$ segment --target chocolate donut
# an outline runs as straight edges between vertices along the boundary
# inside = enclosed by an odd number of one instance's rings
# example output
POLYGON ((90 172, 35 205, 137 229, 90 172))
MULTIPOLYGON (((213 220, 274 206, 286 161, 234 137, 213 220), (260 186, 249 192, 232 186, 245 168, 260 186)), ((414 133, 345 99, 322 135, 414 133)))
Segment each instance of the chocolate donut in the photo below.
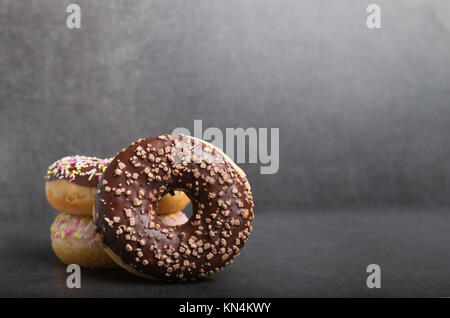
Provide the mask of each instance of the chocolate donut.
POLYGON ((86 187, 96 187, 101 176, 112 159, 101 159, 96 157, 76 155, 74 156, 67 156, 54 162, 48 169, 46 176, 44 177, 46 181, 63 180, 86 187))
POLYGON ((48 169, 44 177, 45 181, 45 190, 46 196, 50 204, 58 211, 75 215, 87 216, 91 216, 96 194, 97 185, 103 172, 112 159, 100 159, 95 157, 75 155, 76 156, 67 156, 54 162, 48 169))
POLYGON ((150 278, 159 278, 173 281, 182 280, 190 280, 211 275, 233 262, 246 242, 252 229, 253 211, 253 200, 249 184, 245 175, 221 150, 208 143, 196 138, 180 135, 172 136, 167 134, 156 137, 140 139, 118 153, 104 173, 101 181, 98 185, 94 211, 94 220, 108 254, 121 266, 135 274, 150 278), (164 225, 156 212, 157 202, 166 194, 176 190, 183 190, 192 201, 193 215, 185 224, 173 227, 164 225))

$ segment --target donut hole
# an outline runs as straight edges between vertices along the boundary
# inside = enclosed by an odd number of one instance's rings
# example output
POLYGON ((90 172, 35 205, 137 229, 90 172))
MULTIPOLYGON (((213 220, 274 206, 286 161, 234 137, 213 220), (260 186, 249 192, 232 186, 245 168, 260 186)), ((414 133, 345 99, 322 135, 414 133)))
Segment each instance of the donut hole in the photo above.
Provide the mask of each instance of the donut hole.
POLYGON ((171 226, 185 224, 190 218, 193 214, 193 208, 189 197, 181 190, 173 190, 171 189, 165 193, 162 197, 156 204, 156 213, 163 224, 171 226))
POLYGON ((189 220, 192 217, 193 213, 193 208, 192 201, 189 201, 188 205, 181 211, 186 215, 186 216, 189 220))

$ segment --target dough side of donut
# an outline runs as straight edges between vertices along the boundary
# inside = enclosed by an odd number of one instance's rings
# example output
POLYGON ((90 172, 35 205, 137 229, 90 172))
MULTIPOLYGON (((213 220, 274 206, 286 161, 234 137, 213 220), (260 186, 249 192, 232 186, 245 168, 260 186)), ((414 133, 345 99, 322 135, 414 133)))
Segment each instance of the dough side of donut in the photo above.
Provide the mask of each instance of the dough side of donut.
POLYGON ((67 264, 77 264, 82 267, 87 268, 116 268, 117 266, 115 262, 110 258, 103 248, 99 248, 77 247, 71 246, 69 241, 62 241, 56 242, 52 240, 52 246, 53 250, 62 263, 67 264))
POLYGON ((58 211, 70 214, 84 216, 90 216, 95 199, 96 193, 96 188, 79 185, 70 182, 66 180, 56 180, 52 181, 46 181, 45 190, 47 199, 52 206, 54 208, 58 211))
POLYGON ((50 235, 52 243, 52 247, 57 257, 65 264, 77 264, 83 267, 90 268, 111 268, 116 267, 115 262, 105 253, 102 242, 95 232, 95 226, 91 217, 77 216, 61 213, 55 219, 50 229, 50 235))
POLYGON ((174 196, 169 193, 163 196, 163 198, 158 202, 157 207, 157 214, 170 214, 175 213, 184 209, 190 201, 189 197, 182 191, 174 191, 174 196))

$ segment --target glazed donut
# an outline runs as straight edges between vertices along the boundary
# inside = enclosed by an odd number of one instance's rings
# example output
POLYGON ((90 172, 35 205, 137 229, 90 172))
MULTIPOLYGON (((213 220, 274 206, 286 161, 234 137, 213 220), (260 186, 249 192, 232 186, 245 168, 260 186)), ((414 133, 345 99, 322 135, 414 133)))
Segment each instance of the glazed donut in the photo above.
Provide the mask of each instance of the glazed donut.
MULTIPOLYGON (((45 179, 46 181, 45 190, 48 201, 58 211, 75 215, 88 216, 92 216, 92 210, 95 198, 97 184, 101 176, 112 159, 100 159, 95 157, 75 155, 62 158, 53 163, 48 169, 45 179)), ((177 191, 166 195, 159 203, 157 211, 161 214, 170 213, 174 213, 183 209, 189 203, 189 199, 182 191, 177 191)))
POLYGON ((117 154, 104 173, 98 187, 94 210, 94 221, 104 243, 106 252, 120 265, 132 273, 148 278, 159 278, 174 281, 180 280, 184 281, 209 276, 222 269, 237 257, 252 231, 253 209, 253 200, 249 184, 245 175, 221 150, 208 143, 196 138, 180 135, 172 136, 167 134, 137 141, 117 154), (156 212, 157 202, 167 193, 175 190, 182 190, 192 199, 193 215, 185 224, 178 226, 166 226, 156 212))
MULTIPOLYGON (((106 254, 104 247, 99 236, 95 231, 95 227, 92 217, 78 216, 62 213, 60 213, 55 219, 50 228, 52 247, 57 257, 65 264, 77 264, 83 267, 90 268, 112 268, 117 267, 116 263, 106 254)), ((184 224, 188 220, 185 214, 181 211, 170 214, 166 214, 161 217, 162 222, 168 226, 174 226, 184 224)))
POLYGON ((82 267, 91 268, 112 268, 117 267, 116 263, 106 254, 101 241, 94 229, 96 229, 91 217, 71 215, 70 214, 60 213, 55 219, 50 228, 52 247, 57 257, 65 264, 77 264, 82 267))
POLYGON ((183 213, 183 212, 179 211, 177 212, 168 214, 160 215, 161 221, 161 222, 167 226, 172 227, 181 225, 186 223, 188 220, 187 216, 183 213))

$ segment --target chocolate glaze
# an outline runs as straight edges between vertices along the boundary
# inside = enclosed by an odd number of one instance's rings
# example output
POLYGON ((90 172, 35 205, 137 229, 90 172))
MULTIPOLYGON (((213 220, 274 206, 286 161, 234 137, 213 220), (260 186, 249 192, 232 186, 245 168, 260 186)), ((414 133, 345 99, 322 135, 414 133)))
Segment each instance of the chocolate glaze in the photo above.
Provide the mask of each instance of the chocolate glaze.
POLYGON ((96 187, 103 172, 112 159, 102 159, 94 157, 76 155, 62 158, 53 163, 48 169, 47 173, 44 177, 45 181, 64 180, 79 185, 90 187, 96 187))
POLYGON ((161 135, 163 136, 141 139, 119 152, 105 171, 98 185, 94 214, 94 221, 105 245, 109 247, 122 261, 139 272, 154 277, 171 280, 185 280, 208 276, 230 264, 245 244, 252 229, 253 211, 253 199, 247 179, 223 153, 211 145, 200 140, 182 135, 161 135), (188 222, 180 226, 172 227, 164 225, 156 214, 157 201, 165 194, 174 190, 182 190, 192 199, 193 215, 188 222))

